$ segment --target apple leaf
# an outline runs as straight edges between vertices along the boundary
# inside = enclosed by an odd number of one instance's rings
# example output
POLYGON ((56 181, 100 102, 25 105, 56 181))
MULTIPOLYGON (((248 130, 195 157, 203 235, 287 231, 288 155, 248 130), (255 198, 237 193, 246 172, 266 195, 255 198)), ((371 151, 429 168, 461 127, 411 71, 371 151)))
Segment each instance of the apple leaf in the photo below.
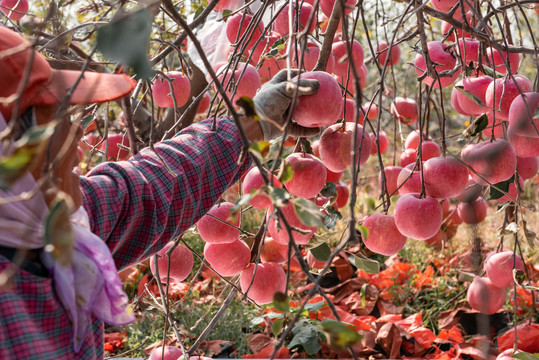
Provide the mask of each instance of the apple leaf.
POLYGON ((299 219, 304 225, 321 227, 324 226, 324 214, 322 214, 317 206, 309 200, 301 198, 299 198, 294 201, 294 208, 299 219))
POLYGON ((321 346, 319 341, 320 335, 320 329, 315 325, 311 323, 306 319, 300 319, 296 324, 292 330, 293 337, 288 346, 289 350, 291 350, 297 347, 302 347, 306 351, 308 355, 313 355, 321 350, 321 346))
POLYGON ((274 57, 278 55, 280 51, 284 49, 286 45, 285 44, 285 40, 284 42, 283 38, 278 38, 272 45, 269 51, 261 56, 262 59, 269 59, 274 57))
POLYGON ((306 310, 312 312, 317 312, 326 304, 324 300, 314 303, 307 303, 304 308, 306 310))
POLYGON ((281 292, 275 292, 274 296, 273 297, 273 306, 278 310, 282 312, 289 312, 290 308, 290 298, 285 294, 281 292))
POLYGON ((95 115, 91 114, 87 115, 89 116, 84 117, 81 121, 81 126, 85 132, 91 124, 95 122, 95 115))
POLYGON ((13 152, 7 156, 0 157, 0 189, 6 190, 28 171, 38 153, 42 150, 46 142, 52 134, 54 130, 53 124, 44 126, 34 126, 27 130, 19 140, 15 142, 13 152))
POLYGON ((273 321, 271 326, 272 328, 272 332, 275 337, 278 337, 283 327, 284 323, 284 319, 278 319, 273 321))
POLYGON ((488 125, 488 118, 486 114, 483 114, 472 122, 464 131, 463 134, 466 137, 473 137, 482 132, 488 125))
POLYGON ((343 350, 353 345, 362 339, 362 335, 348 326, 343 323, 330 319, 326 319, 321 322, 321 326, 327 338, 329 347, 336 350, 343 350))
POLYGON ((252 319, 249 324, 249 327, 254 328, 264 323, 264 318, 268 318, 269 320, 280 319, 284 318, 286 314, 274 312, 270 312, 270 313, 259 316, 252 319))
POLYGON ((230 209, 231 213, 235 213, 244 205, 248 205, 251 198, 259 191, 255 190, 252 190, 251 193, 244 194, 235 202, 234 206, 230 209))
POLYGON ((480 106, 489 108, 489 107, 482 103, 482 101, 474 94, 468 90, 465 90, 463 85, 456 85, 455 88, 461 93, 469 99, 473 101, 480 106))
POLYGON ((489 200, 494 200, 498 199, 502 197, 507 193, 509 189, 509 185, 514 182, 514 174, 511 178, 505 181, 494 184, 494 186, 490 186, 489 196, 489 200))
POLYGON ((243 96, 236 100, 236 105, 240 106, 244 111, 245 116, 250 117, 259 122, 262 118, 261 114, 258 113, 255 106, 254 102, 251 97, 245 96, 243 96))
POLYGON ((291 166, 286 160, 282 162, 277 175, 278 180, 282 183, 285 183, 291 180, 293 176, 294 172, 291 166))
POLYGON ((267 141, 254 141, 249 148, 249 152, 254 156, 256 156, 259 160, 263 161, 268 154, 269 152, 270 147, 270 143, 267 141))
POLYGON ((342 214, 338 211, 332 206, 327 206, 326 209, 326 213, 324 219, 324 225, 327 229, 331 230, 332 229, 336 226, 338 220, 342 219, 342 214))
POLYGON ((287 205, 290 199, 290 194, 285 190, 281 188, 272 187, 268 186, 264 186, 260 189, 264 189, 267 192, 271 199, 273 204, 280 207, 285 206, 287 205))
POLYGON ((331 253, 331 249, 329 247, 326 243, 324 243, 314 248, 310 249, 311 254, 318 260, 321 261, 327 261, 330 257, 331 253))
POLYGON ((359 232, 360 231, 363 241, 364 241, 368 238, 369 234, 369 230, 363 225, 359 225, 358 228, 359 232))
POLYGON ((521 220, 520 225, 523 230, 529 246, 530 246, 531 249, 534 249, 535 245, 534 243, 537 238, 538 240, 536 233, 531 231, 527 228, 527 223, 525 220, 521 220))
POLYGON ((513 222, 512 222, 506 226, 505 231, 508 233, 519 233, 517 232, 521 229, 520 228, 517 223, 513 222))
POLYGON ((71 266, 72 262, 72 257, 75 240, 75 236, 71 226, 70 217, 72 211, 71 200, 66 193, 60 192, 54 201, 45 219, 44 233, 44 237, 46 245, 44 249, 52 255, 58 263, 64 266, 71 266))
POLYGON ((320 192, 321 195, 325 197, 329 197, 333 196, 336 192, 336 184, 332 182, 327 182, 324 186, 322 190, 320 192))
POLYGON ((532 354, 530 353, 525 352, 522 352, 518 353, 511 355, 512 358, 520 360, 539 360, 539 353, 532 354))
POLYGON ((150 11, 146 8, 141 9, 130 13, 122 10, 118 11, 113 18, 110 23, 98 29, 97 36, 96 47, 105 57, 131 67, 133 70, 137 79, 149 80, 155 75, 152 66, 147 57, 147 48, 152 28, 152 17, 150 11))
POLYGON ((354 261, 355 266, 359 269, 364 271, 367 273, 372 274, 376 274, 380 272, 380 265, 378 261, 370 259, 361 254, 357 254, 359 255, 353 255, 354 261))

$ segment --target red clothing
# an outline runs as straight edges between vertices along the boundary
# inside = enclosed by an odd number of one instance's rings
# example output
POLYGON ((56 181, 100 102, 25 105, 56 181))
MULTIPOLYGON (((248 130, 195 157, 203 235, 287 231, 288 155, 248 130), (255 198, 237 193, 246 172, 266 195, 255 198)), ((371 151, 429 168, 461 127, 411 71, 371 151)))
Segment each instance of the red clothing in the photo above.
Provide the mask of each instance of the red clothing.
MULTIPOLYGON (((96 167, 85 177, 81 177, 81 186, 83 193, 83 205, 89 216, 92 231, 103 239, 111 251, 118 270, 131 266, 151 256, 194 224, 212 207, 226 189, 238 180, 249 167, 249 160, 241 166, 237 164, 242 144, 239 134, 232 120, 225 118, 217 120, 217 131, 210 131, 212 121, 208 120, 192 125, 173 138, 155 145, 155 150, 176 174, 171 174, 161 160, 149 149, 145 149, 128 161, 104 163, 96 167)), ((51 277, 36 275, 18 268, 13 277, 13 287, 8 290, 0 290, 0 359, 98 359, 103 357, 103 322, 94 318, 91 331, 85 340, 80 353, 74 354, 72 342, 72 328, 66 312, 54 291, 51 277)), ((6 257, 0 254, 0 273, 12 265, 6 257)))

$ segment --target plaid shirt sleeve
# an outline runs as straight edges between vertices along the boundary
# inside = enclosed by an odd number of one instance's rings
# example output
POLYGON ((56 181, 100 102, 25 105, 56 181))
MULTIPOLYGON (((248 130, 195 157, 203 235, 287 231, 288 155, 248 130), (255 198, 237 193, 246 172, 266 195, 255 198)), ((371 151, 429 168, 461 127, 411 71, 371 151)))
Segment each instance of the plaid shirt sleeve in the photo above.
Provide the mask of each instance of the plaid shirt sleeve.
POLYGON ((249 167, 250 161, 248 155, 244 164, 238 165, 242 142, 235 124, 228 118, 219 118, 215 132, 211 130, 212 120, 208 119, 190 126, 179 133, 172 139, 155 144, 155 152, 148 147, 128 161, 103 163, 96 167, 85 177, 81 177, 81 186, 83 190, 83 205, 90 216, 90 224, 92 231, 106 241, 112 253, 118 270, 125 268, 146 259, 197 222, 216 202, 227 188, 234 184, 249 167))

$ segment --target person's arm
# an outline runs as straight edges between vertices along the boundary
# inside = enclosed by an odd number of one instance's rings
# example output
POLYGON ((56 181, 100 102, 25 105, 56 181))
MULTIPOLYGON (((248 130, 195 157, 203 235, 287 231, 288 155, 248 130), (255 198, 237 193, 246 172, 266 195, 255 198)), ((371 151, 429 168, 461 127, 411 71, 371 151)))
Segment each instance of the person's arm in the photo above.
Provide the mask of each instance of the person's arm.
MULTIPOLYGON (((249 167, 249 155, 241 167, 237 164, 242 145, 238 130, 231 119, 224 118, 217 121, 217 131, 211 131, 212 120, 206 120, 192 125, 185 129, 172 139, 155 144, 155 149, 167 165, 149 148, 143 150, 129 161, 104 163, 96 167, 85 177, 81 177, 81 187, 83 191, 83 204, 90 217, 91 230, 106 241, 113 255, 118 270, 137 263, 153 254, 192 226, 212 207, 227 188, 236 182, 249 167), (167 166, 176 174, 170 173, 167 166)), ((242 121, 251 140, 257 140, 259 125, 244 117, 242 121)))

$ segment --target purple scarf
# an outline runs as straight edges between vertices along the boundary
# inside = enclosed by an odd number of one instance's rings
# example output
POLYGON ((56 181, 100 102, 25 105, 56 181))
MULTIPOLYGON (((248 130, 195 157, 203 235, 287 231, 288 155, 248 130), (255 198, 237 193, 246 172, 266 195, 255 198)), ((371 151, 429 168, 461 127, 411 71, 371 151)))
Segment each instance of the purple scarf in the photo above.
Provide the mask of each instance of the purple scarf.
MULTIPOLYGON (((79 352, 84 340, 91 328, 91 315, 109 324, 121 326, 134 322, 135 318, 120 280, 110 251, 102 239, 90 231, 88 213, 81 207, 71 217, 71 223, 75 238, 72 266, 68 267, 56 263, 50 253, 42 252, 42 261, 53 276, 54 289, 68 313, 73 327, 74 352, 79 352)), ((40 190, 28 200, 9 201, 9 199, 30 192, 36 188, 37 184, 30 173, 26 173, 7 191, 0 190, 0 245, 20 249, 38 249, 44 247, 44 222, 49 209, 40 190)), ((0 113, 0 133, 7 127, 5 121, 0 113)), ((0 156, 9 155, 9 145, 5 151, 0 142, 0 156)))

